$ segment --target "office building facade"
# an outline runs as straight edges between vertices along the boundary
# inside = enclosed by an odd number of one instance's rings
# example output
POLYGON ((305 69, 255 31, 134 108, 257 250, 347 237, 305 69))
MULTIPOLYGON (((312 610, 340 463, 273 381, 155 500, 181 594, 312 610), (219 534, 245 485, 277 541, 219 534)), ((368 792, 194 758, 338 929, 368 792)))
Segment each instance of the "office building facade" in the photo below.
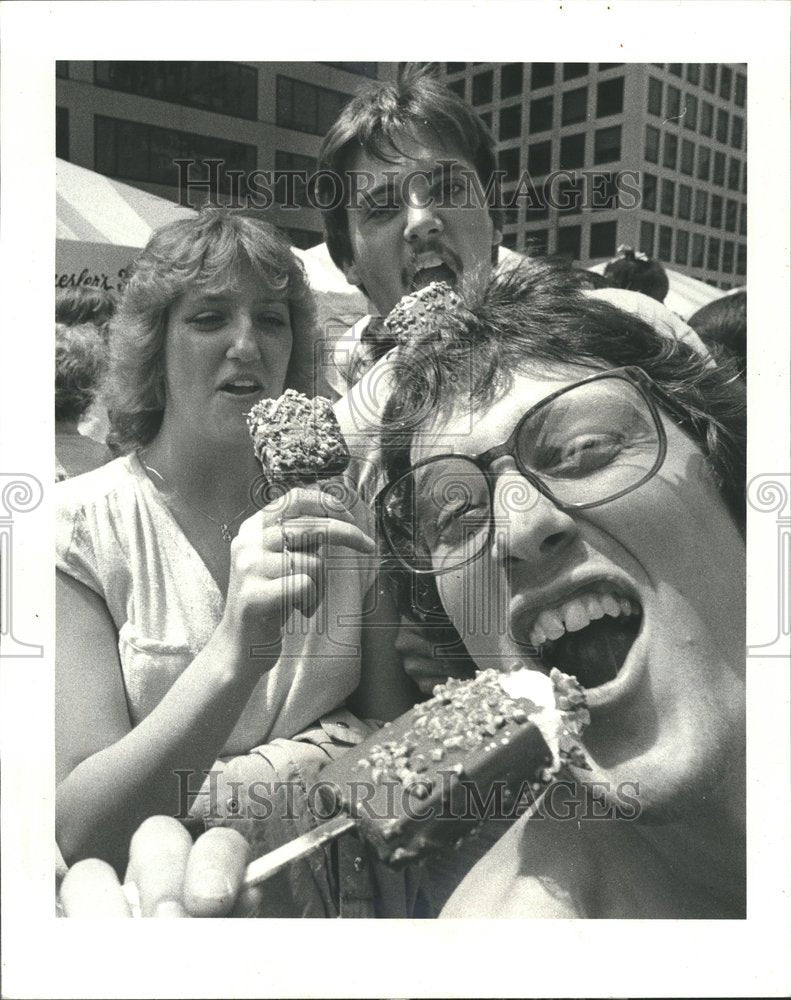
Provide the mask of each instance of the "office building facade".
POLYGON ((59 157, 174 201, 198 206, 210 198, 265 209, 267 219, 286 230, 294 244, 305 249, 322 241, 320 214, 301 179, 314 173, 320 142, 344 105, 368 80, 396 75, 394 64, 360 63, 319 63, 143 62, 58 62, 57 66, 56 111, 56 150, 59 157))
POLYGON ((516 249, 567 256, 586 267, 612 257, 620 244, 627 244, 678 270, 724 289, 746 283, 747 239, 746 66, 739 64, 438 63, 440 76, 481 114, 497 142, 499 167, 505 174, 505 244, 516 249))
MULTIPOLYGON (((620 244, 629 245, 681 271, 726 289, 745 284, 747 243, 746 66, 734 64, 437 63, 434 70, 479 112, 495 137, 507 204, 503 240, 514 249, 568 256, 583 267, 611 258, 620 244)), ((57 63, 57 154, 63 158, 173 200, 196 205, 211 197, 267 208, 267 218, 287 230, 296 246, 307 247, 321 241, 320 214, 300 178, 312 175, 320 142, 345 102, 371 78, 394 79, 398 66, 391 63, 332 63, 98 62, 57 63)))

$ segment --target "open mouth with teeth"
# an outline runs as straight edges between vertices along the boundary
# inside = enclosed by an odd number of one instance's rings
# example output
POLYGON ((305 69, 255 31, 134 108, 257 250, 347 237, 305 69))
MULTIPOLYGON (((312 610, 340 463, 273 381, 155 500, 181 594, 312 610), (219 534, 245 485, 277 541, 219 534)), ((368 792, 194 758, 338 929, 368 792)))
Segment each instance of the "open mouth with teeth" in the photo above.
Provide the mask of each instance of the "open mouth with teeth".
POLYGON ((261 383, 253 379, 239 379, 225 383, 220 387, 220 391, 232 395, 242 397, 252 395, 261 391, 262 387, 261 383))
POLYGON ((547 671, 554 667, 575 676, 584 688, 594 688, 614 679, 622 669, 642 624, 642 608, 634 598, 628 598, 611 591, 595 592, 589 591, 541 612, 529 630, 528 638, 531 645, 537 648, 541 662, 547 671))

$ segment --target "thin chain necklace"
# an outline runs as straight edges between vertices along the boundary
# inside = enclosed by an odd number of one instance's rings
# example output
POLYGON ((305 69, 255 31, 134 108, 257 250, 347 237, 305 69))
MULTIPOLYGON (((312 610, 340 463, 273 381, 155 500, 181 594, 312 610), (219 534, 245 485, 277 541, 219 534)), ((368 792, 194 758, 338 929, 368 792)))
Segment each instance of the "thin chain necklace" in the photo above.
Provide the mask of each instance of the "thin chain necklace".
MULTIPOLYGON (((174 486, 168 484, 160 472, 143 461, 143 467, 158 478, 169 492, 173 493, 185 504, 210 521, 218 527, 222 538, 226 543, 230 544, 232 540, 230 526, 250 510, 252 505, 248 504, 238 513, 226 521, 219 520, 200 508, 181 494, 174 486)), ((141 453, 141 461, 143 456, 141 453)))

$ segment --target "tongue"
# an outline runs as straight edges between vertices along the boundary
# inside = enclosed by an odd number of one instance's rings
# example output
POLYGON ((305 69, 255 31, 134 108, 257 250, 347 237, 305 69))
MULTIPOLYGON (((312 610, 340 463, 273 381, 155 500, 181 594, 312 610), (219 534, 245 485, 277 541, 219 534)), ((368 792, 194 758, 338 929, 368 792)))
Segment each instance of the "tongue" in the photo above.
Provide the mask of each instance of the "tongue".
POLYGON ((455 285, 456 277, 452 269, 445 264, 442 264, 434 267, 421 269, 417 272, 412 281, 412 288, 414 292, 427 286, 432 282, 445 282, 452 287, 455 285))
POLYGON ((566 633, 554 643, 549 643, 542 652, 542 657, 549 665, 558 667, 562 672, 574 675, 584 688, 593 688, 615 678, 624 663, 639 630, 640 619, 637 615, 626 619, 615 619, 608 617, 593 621, 585 628, 577 632, 566 633))

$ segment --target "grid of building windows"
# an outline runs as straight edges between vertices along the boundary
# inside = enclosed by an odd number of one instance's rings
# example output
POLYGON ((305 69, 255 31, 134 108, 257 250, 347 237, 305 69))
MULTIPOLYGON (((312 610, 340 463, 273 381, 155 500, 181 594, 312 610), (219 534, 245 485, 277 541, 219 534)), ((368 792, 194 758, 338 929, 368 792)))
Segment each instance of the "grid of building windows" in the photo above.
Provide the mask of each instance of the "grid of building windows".
MULTIPOLYGON (((296 245, 305 248, 322 242, 320 213, 304 182, 314 174, 319 144, 346 102, 373 78, 396 79, 396 64, 356 62, 337 63, 283 63, 155 61, 57 61, 55 68, 57 93, 56 155, 174 201, 196 205, 216 196, 237 205, 237 199, 252 211, 267 204, 266 218, 284 229, 296 245), (273 203, 261 197, 262 189, 271 186, 273 203), (192 161, 188 168, 175 166, 174 160, 192 161), (186 195, 179 181, 190 180, 186 195)), ((506 119, 503 127, 520 131, 520 123, 506 119)))
POLYGON ((350 99, 351 95, 315 85, 299 79, 277 75, 276 122, 279 126, 320 136, 324 136, 335 121, 343 107, 350 99))
POLYGON ((658 206, 653 181, 643 185, 643 209, 700 227, 700 231, 681 225, 641 229, 641 250, 662 260, 700 269, 717 275, 717 283, 723 286, 743 284, 746 270, 746 244, 722 238, 722 232, 737 233, 740 208, 747 209, 742 196, 746 194, 745 114, 747 78, 743 68, 714 64, 669 64, 665 67, 650 67, 646 91, 644 157, 647 164, 660 164, 668 176, 663 179, 658 206), (686 81, 676 85, 666 78, 670 74, 686 81), (676 183, 677 175, 691 179, 692 183, 676 183), (678 198, 673 202, 675 185, 678 189, 678 198), (660 137, 663 145, 659 161, 660 137))
POLYGON ((257 113, 258 72, 254 67, 228 62, 212 62, 96 61, 94 65, 94 81, 99 86, 137 95, 255 120, 257 113))
MULTIPOLYGON (((747 111, 747 68, 736 64, 511 63, 456 63, 432 64, 452 89, 474 106, 496 141, 498 166, 505 174, 505 245, 573 256, 583 266, 613 255, 619 243, 629 243, 719 285, 743 284, 746 265, 747 111), (507 202, 518 189, 519 201, 507 202)), ((312 174, 320 142, 346 102, 373 76, 394 80, 398 64, 373 63, 95 62, 58 61, 57 67, 56 147, 59 156, 175 199, 179 198, 173 159, 222 160, 217 182, 221 192, 231 184, 225 172, 273 171, 275 185, 286 185, 301 212, 299 229, 292 228, 293 214, 270 216, 302 240, 319 239, 320 216, 309 204, 301 176, 312 174), (131 116, 128 94, 141 98, 131 116)))
POLYGON ((208 136, 97 115, 94 119, 96 169, 100 173, 126 180, 177 186, 179 182, 179 168, 176 161, 194 161, 186 168, 192 180, 205 180, 216 193, 231 194, 232 189, 229 171, 241 173, 241 181, 256 169, 256 147, 208 136), (219 161, 216 168, 212 168, 212 161, 219 161))
POLYGON ((440 73, 457 93, 471 100, 485 121, 494 119, 499 168, 505 171, 504 196, 518 189, 524 199, 505 214, 504 245, 570 256, 583 265, 614 255, 619 244, 627 243, 723 288, 744 283, 746 260, 746 67, 739 65, 705 64, 536 63, 528 64, 445 63, 440 73), (623 196, 627 186, 634 196, 628 206, 623 196))

